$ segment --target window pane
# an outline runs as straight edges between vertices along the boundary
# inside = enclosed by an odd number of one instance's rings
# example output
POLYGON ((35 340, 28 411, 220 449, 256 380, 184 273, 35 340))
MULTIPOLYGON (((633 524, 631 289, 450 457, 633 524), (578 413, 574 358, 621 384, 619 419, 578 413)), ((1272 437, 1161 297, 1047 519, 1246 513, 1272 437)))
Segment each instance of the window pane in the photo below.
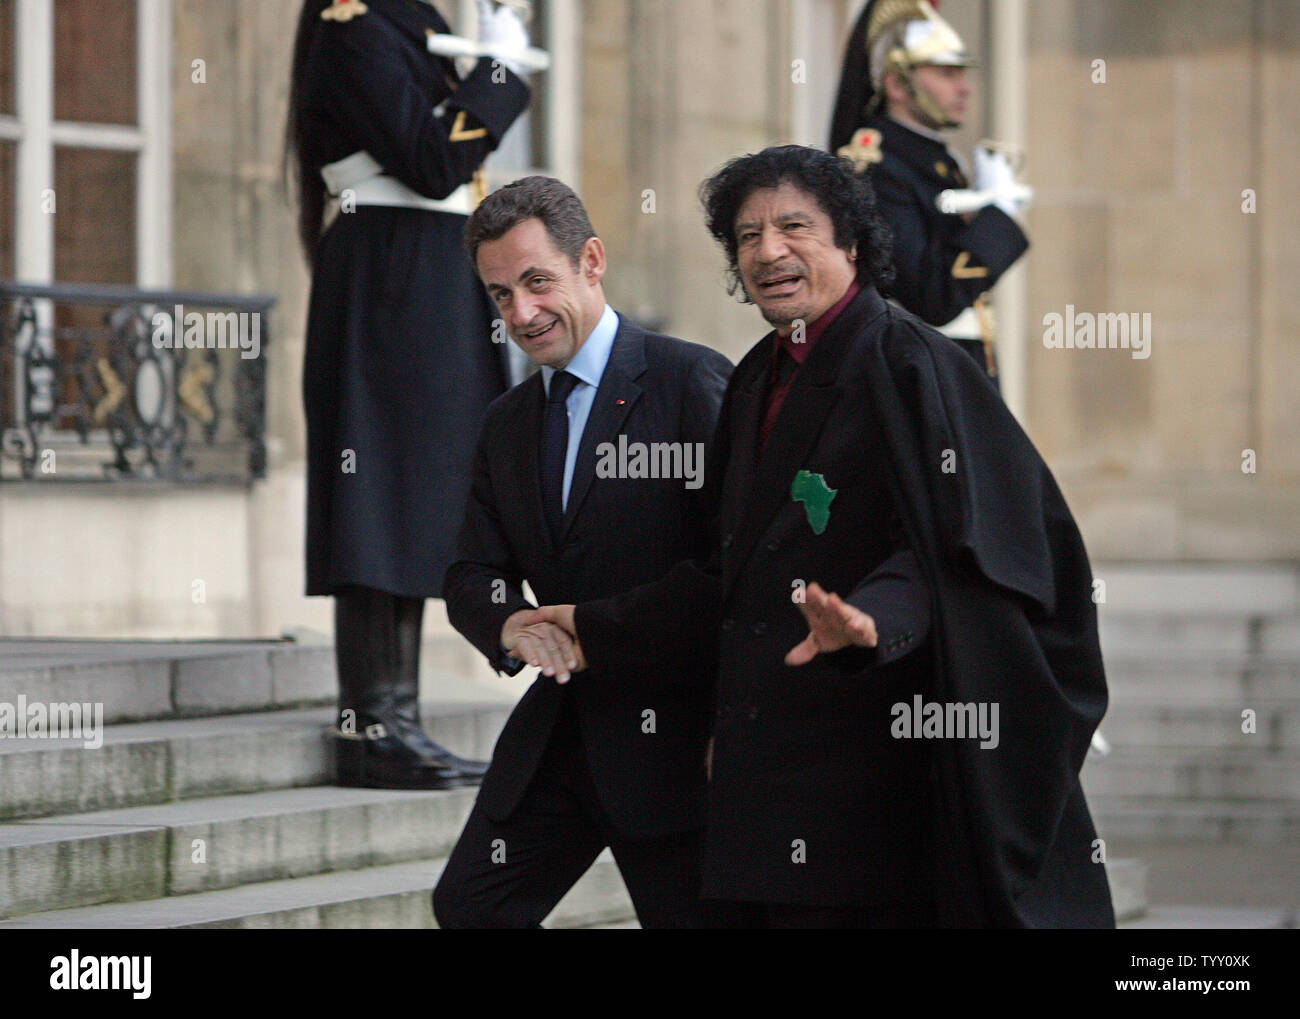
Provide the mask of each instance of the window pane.
POLYGON ((136 0, 59 0, 54 4, 55 120, 134 125, 137 121, 136 0))
MULTIPOLYGON (((135 280, 136 176, 136 154, 55 146, 56 209, 54 278, 61 282, 134 284, 135 280)), ((70 364, 75 358, 79 330, 104 330, 104 308, 84 305, 56 305, 54 312, 54 347, 61 360, 70 364)), ((63 380, 56 395, 61 405, 70 406, 76 401, 70 378, 63 380)), ((71 421, 60 420, 60 427, 71 427, 71 421)))
POLYGON ((15 104, 14 69, 16 60, 14 31, 15 5, 14 0, 0 0, 0 114, 15 114, 15 104))
POLYGON ((132 284, 135 276, 136 170, 137 155, 133 153, 55 146, 55 170, 57 213, 55 217, 55 279, 60 281, 132 284))

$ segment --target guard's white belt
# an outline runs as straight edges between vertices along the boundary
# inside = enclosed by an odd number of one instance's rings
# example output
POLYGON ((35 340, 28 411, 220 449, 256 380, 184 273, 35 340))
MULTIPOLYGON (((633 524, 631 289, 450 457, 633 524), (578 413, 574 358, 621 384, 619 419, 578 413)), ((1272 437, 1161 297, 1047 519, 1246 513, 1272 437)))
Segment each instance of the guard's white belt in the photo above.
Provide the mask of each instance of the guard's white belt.
POLYGON ((330 193, 337 198, 346 190, 351 190, 351 200, 359 205, 392 206, 416 208, 465 215, 472 213, 472 204, 468 185, 462 185, 443 199, 432 199, 417 193, 398 179, 384 174, 382 166, 365 151, 361 150, 341 160, 321 167, 321 174, 330 193))
POLYGON ((960 339, 981 339, 982 334, 978 315, 973 307, 968 307, 949 323, 936 327, 941 332, 950 337, 960 339))

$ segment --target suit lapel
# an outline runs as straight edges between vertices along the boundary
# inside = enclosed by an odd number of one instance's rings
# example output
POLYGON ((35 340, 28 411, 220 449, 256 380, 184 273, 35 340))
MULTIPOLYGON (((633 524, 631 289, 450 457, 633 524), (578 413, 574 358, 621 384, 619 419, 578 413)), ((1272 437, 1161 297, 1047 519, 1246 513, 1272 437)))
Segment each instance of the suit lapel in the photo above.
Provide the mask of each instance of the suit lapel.
POLYGON ((596 449, 603 442, 617 443, 617 437, 628 415, 644 391, 636 381, 646 370, 643 331, 629 323, 620 315, 618 328, 604 372, 599 382, 581 440, 561 529, 563 541, 581 509, 594 478, 597 459, 596 449))
POLYGON ((883 301, 873 288, 866 287, 825 331, 797 373, 761 453, 757 453, 758 432, 764 403, 769 360, 765 357, 746 401, 741 401, 734 412, 738 430, 724 495, 722 534, 732 533, 732 545, 724 558, 724 594, 728 592, 760 536, 790 500, 790 485, 796 473, 808 465, 826 420, 844 393, 837 381, 838 368, 858 332, 866 322, 886 308, 883 301))
MULTIPOLYGON (((769 364, 768 358, 758 358, 756 367, 749 370, 748 377, 737 381, 731 397, 731 423, 732 447, 727 456, 727 469, 719 505, 719 529, 724 541, 724 568, 738 561, 736 543, 752 493, 757 455, 757 442, 769 364)), ((759 342, 770 351, 771 336, 759 342)))
POLYGON ((527 519, 533 523, 538 542, 549 547, 551 542, 543 510, 540 486, 540 439, 542 427, 542 407, 544 400, 544 389, 540 372, 536 372, 522 384, 519 433, 527 437, 523 443, 513 442, 508 447, 516 451, 516 478, 523 490, 524 511, 527 519))

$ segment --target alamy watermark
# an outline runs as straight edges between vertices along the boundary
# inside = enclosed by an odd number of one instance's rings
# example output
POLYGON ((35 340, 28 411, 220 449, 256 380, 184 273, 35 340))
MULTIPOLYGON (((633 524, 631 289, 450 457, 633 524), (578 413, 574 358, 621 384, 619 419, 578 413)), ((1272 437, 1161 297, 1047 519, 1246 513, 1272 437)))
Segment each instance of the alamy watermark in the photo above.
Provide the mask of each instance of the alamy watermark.
POLYGON ((82 740, 85 749, 97 749, 103 745, 103 724, 104 706, 102 702, 28 702, 25 695, 19 694, 16 703, 0 701, 0 739, 65 739, 82 740))
POLYGON ((892 721, 890 732, 895 739, 980 739, 980 749, 995 749, 999 744, 999 706, 997 702, 925 702, 920 694, 915 694, 911 703, 899 702, 891 706, 892 721))
POLYGON ((183 305, 177 304, 171 314, 161 310, 152 315, 152 344, 157 349, 240 349, 242 359, 255 359, 260 355, 261 312, 209 312, 205 314, 195 311, 186 312, 183 305))
POLYGON ((83 955, 74 947, 67 956, 59 955, 51 959, 50 987, 54 990, 95 990, 130 991, 134 999, 148 999, 151 995, 151 956, 117 956, 83 955))
POLYGON ((1152 337, 1150 312, 1136 313, 1108 313, 1076 312, 1073 304, 1067 304, 1065 314, 1051 312, 1043 316, 1043 345, 1049 349, 1129 349, 1133 359, 1146 359, 1150 356, 1152 337))
POLYGON ((628 442, 626 435, 619 435, 617 445, 607 441, 597 446, 596 478, 612 478, 685 479, 687 489, 701 488, 705 456, 704 443, 658 442, 654 443, 628 442))

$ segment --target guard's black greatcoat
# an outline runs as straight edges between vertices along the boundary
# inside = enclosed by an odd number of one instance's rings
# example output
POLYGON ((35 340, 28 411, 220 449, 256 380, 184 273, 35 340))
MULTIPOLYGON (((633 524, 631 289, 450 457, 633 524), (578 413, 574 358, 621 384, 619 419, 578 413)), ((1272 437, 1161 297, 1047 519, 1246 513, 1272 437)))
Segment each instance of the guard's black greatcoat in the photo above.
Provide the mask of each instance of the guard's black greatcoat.
MULTIPOLYGON (((599 445, 626 436, 627 443, 711 443, 730 363, 709 348, 644 332, 622 318, 582 436, 558 547, 553 547, 542 510, 537 456, 545 389, 539 372, 490 406, 474 465, 474 480, 458 545, 458 559, 447 574, 446 597, 449 620, 498 670, 518 672, 499 646, 502 626, 511 614, 529 606, 519 586, 526 578, 541 604, 562 604, 612 595, 658 579, 680 559, 706 556, 709 540, 701 489, 687 489, 683 478, 596 477, 599 445)), ((567 686, 540 675, 516 706, 499 739, 477 802, 494 822, 507 819, 522 799, 550 738, 563 698, 573 699, 584 753, 603 809, 619 832, 637 840, 699 827, 703 816, 703 762, 712 697, 714 654, 711 647, 679 669, 663 670, 632 661, 624 668, 578 672, 567 686), (654 712, 649 732, 645 711, 654 712)))
POLYGON ((880 210, 891 228, 896 279, 888 295, 926 322, 938 326, 947 324, 975 302, 1028 248, 1028 239, 1015 221, 998 207, 989 205, 968 216, 941 213, 935 201, 943 190, 969 187, 958 164, 944 144, 903 126, 888 116, 880 115, 867 119, 866 126, 881 132, 881 159, 868 170, 880 210))
POLYGON ((753 449, 771 341, 762 342, 736 367, 715 441, 719 553, 710 564, 681 563, 661 582, 619 597, 579 604, 574 625, 593 669, 647 656, 660 664, 706 652, 708 634, 721 616, 719 695, 705 865, 705 892, 778 902, 813 902, 838 886, 841 904, 933 901, 943 926, 1106 926, 1114 923, 1104 865, 1093 862, 1095 833, 1077 776, 1107 701, 1088 561, 1077 529, 1047 467, 976 365, 955 345, 865 287, 818 341, 797 376, 760 459, 753 449), (878 616, 879 654, 851 648, 792 669, 781 659, 807 631, 789 597, 793 580, 818 581, 878 616), (978 739, 889 740, 890 706, 916 694, 937 702, 998 703, 999 745, 981 750, 978 739), (927 646, 905 654, 918 617, 898 595, 919 589, 882 565, 861 580, 894 543, 888 536, 895 515, 916 558, 931 608, 927 646), (790 501, 790 481, 801 468, 823 473, 836 494, 825 534, 813 535, 801 505, 790 501), (818 804, 827 803, 862 844, 857 853, 818 804), (912 868, 902 865, 919 838, 929 853, 912 868), (805 862, 795 863, 795 840, 803 840, 805 862))
MULTIPOLYGON (((464 215, 412 208, 360 205, 336 217, 317 247, 308 319, 303 387, 307 424, 307 594, 331 594, 344 584, 358 584, 409 597, 439 596, 468 492, 474 440, 488 403, 507 388, 502 346, 491 341, 493 311, 463 248, 464 215)), ((301 156, 311 170, 365 149, 385 170, 422 196, 440 199, 467 182, 528 102, 528 90, 521 80, 485 59, 461 82, 452 63, 427 53, 426 30, 449 30, 433 6, 413 0, 367 0, 368 11, 346 22, 328 21, 317 32, 304 77, 300 113, 306 137, 301 156)))

